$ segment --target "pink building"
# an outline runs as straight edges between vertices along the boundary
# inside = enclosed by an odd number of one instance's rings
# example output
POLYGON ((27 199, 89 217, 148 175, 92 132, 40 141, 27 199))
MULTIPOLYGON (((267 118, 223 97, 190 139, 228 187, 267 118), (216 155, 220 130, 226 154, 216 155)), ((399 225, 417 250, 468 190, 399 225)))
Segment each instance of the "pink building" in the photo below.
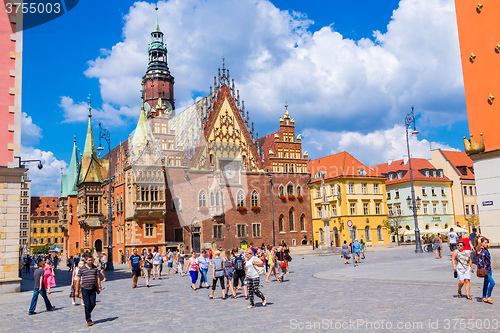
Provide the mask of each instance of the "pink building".
POLYGON ((16 7, 13 0, 7 0, 12 2, 12 14, 0 13, 0 144, 0 293, 20 291, 20 279, 18 275, 19 262, 20 204, 22 174, 27 170, 20 168, 21 132, 21 110, 22 40, 23 36, 22 31, 23 22, 22 11, 16 14, 16 7))

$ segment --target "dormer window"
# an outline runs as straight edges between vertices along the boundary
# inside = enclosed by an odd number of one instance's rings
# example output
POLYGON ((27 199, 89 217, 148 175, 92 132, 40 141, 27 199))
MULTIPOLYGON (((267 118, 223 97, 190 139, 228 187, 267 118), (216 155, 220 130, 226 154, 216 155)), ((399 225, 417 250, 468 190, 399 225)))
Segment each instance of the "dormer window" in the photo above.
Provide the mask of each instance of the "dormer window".
POLYGON ((435 176, 436 178, 436 171, 434 170, 432 174, 434 178, 435 176))
POLYGON ((426 170, 425 172, 425 176, 428 177, 429 177, 429 170, 426 170))
POLYGON ((391 182, 394 178, 394 174, 390 173, 392 174, 389 174, 389 179, 391 182))
POLYGON ((441 177, 442 179, 443 175, 443 171, 439 171, 439 177, 441 177))
POLYGON ((359 175, 364 176, 368 175, 367 174, 366 170, 364 169, 358 169, 357 171, 359 175))
POLYGON ((403 176, 402 170, 401 172, 400 170, 397 174, 398 179, 401 179, 403 176))

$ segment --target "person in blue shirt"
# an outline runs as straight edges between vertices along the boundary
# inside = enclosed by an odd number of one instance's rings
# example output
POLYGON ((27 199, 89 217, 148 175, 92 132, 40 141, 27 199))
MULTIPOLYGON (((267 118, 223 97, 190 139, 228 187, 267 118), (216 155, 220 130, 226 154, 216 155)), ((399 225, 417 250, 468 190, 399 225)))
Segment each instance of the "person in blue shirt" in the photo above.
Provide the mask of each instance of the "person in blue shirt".
POLYGON ((360 261, 361 244, 358 241, 358 239, 355 239, 355 241, 352 245, 353 249, 354 260, 355 258, 356 263, 359 263, 360 261))
POLYGON ((133 249, 133 254, 129 259, 129 264, 132 271, 133 284, 133 288, 137 288, 138 277, 141 276, 142 263, 142 259, 140 255, 138 255, 138 253, 137 249, 133 249))

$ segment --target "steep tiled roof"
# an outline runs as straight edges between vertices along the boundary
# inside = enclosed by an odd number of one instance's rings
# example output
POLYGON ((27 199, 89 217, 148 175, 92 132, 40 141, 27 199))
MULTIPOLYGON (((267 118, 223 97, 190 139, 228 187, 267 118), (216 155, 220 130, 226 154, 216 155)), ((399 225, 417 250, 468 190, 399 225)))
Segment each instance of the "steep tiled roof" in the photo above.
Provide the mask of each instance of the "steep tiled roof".
POLYGON ((44 217, 53 217, 58 215, 58 211, 59 199, 58 197, 31 197, 31 216, 44 217))
MULTIPOLYGON (((396 173, 403 170, 404 174, 402 178, 397 178, 397 176, 392 180, 386 181, 386 185, 390 185, 399 183, 408 182, 410 181, 409 165, 408 161, 402 159, 394 161, 390 164, 386 163, 381 164, 372 166, 370 167, 376 170, 381 174, 388 177, 388 174, 392 172, 396 173)), ((412 172, 413 180, 435 182, 439 182, 450 181, 450 179, 445 176, 441 177, 437 173, 437 177, 432 177, 431 171, 429 177, 425 177, 425 170, 437 170, 427 159, 419 158, 411 158, 412 168, 412 172)))
POLYGON ((475 179, 473 171, 473 162, 471 158, 464 152, 454 151, 447 151, 441 150, 442 153, 451 164, 456 168, 460 175, 461 179, 473 180, 475 179))
POLYGON ((258 145, 263 148, 262 149, 264 153, 264 165, 266 166, 270 166, 271 164, 269 158, 269 150, 271 149, 277 157, 277 153, 275 147, 275 137, 274 139, 275 134, 279 133, 281 131, 277 131, 264 136, 259 138, 258 141, 258 145))
POLYGON ((200 139, 203 131, 203 119, 208 110, 207 110, 210 100, 215 97, 215 91, 211 95, 209 94, 184 110, 169 121, 169 129, 175 131, 175 140, 177 146, 181 146, 185 149, 188 147, 196 145, 200 139))
POLYGON ((309 161, 309 169, 312 178, 312 182, 318 181, 323 177, 317 177, 317 173, 320 172, 324 173, 324 178, 326 179, 338 177, 372 177, 383 178, 381 174, 376 169, 366 166, 360 162, 346 151, 340 153, 309 161))

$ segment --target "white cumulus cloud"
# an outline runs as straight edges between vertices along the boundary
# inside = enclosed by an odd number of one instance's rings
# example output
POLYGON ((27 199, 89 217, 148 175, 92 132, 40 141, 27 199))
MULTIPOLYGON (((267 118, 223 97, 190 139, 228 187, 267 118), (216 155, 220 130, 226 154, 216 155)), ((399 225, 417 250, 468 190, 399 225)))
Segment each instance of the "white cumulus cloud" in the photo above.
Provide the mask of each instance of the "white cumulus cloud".
POLYGON ((29 179, 31 179, 31 192, 32 196, 59 196, 60 192, 60 181, 61 169, 65 174, 67 171, 67 163, 63 160, 58 160, 51 151, 44 151, 31 147, 21 146, 21 152, 22 160, 41 160, 43 167, 40 171, 37 166, 37 162, 29 163, 29 179))
MULTIPOLYGON (((307 129, 303 131, 303 143, 304 149, 309 151, 309 158, 314 159, 348 150, 348 152, 363 163, 368 166, 382 163, 402 158, 408 156, 406 141, 405 127, 400 125, 395 125, 394 127, 386 130, 378 130, 365 134, 358 132, 331 132, 323 130, 307 129)), ((409 132, 409 140, 411 157, 430 159, 430 149, 457 150, 445 144, 437 142, 430 142, 426 139, 420 140, 409 132)))
POLYGON ((43 136, 42 135, 42 129, 37 125, 33 123, 32 117, 27 115, 26 112, 22 112, 21 125, 21 139, 23 145, 33 145, 38 144, 40 140, 43 136))

